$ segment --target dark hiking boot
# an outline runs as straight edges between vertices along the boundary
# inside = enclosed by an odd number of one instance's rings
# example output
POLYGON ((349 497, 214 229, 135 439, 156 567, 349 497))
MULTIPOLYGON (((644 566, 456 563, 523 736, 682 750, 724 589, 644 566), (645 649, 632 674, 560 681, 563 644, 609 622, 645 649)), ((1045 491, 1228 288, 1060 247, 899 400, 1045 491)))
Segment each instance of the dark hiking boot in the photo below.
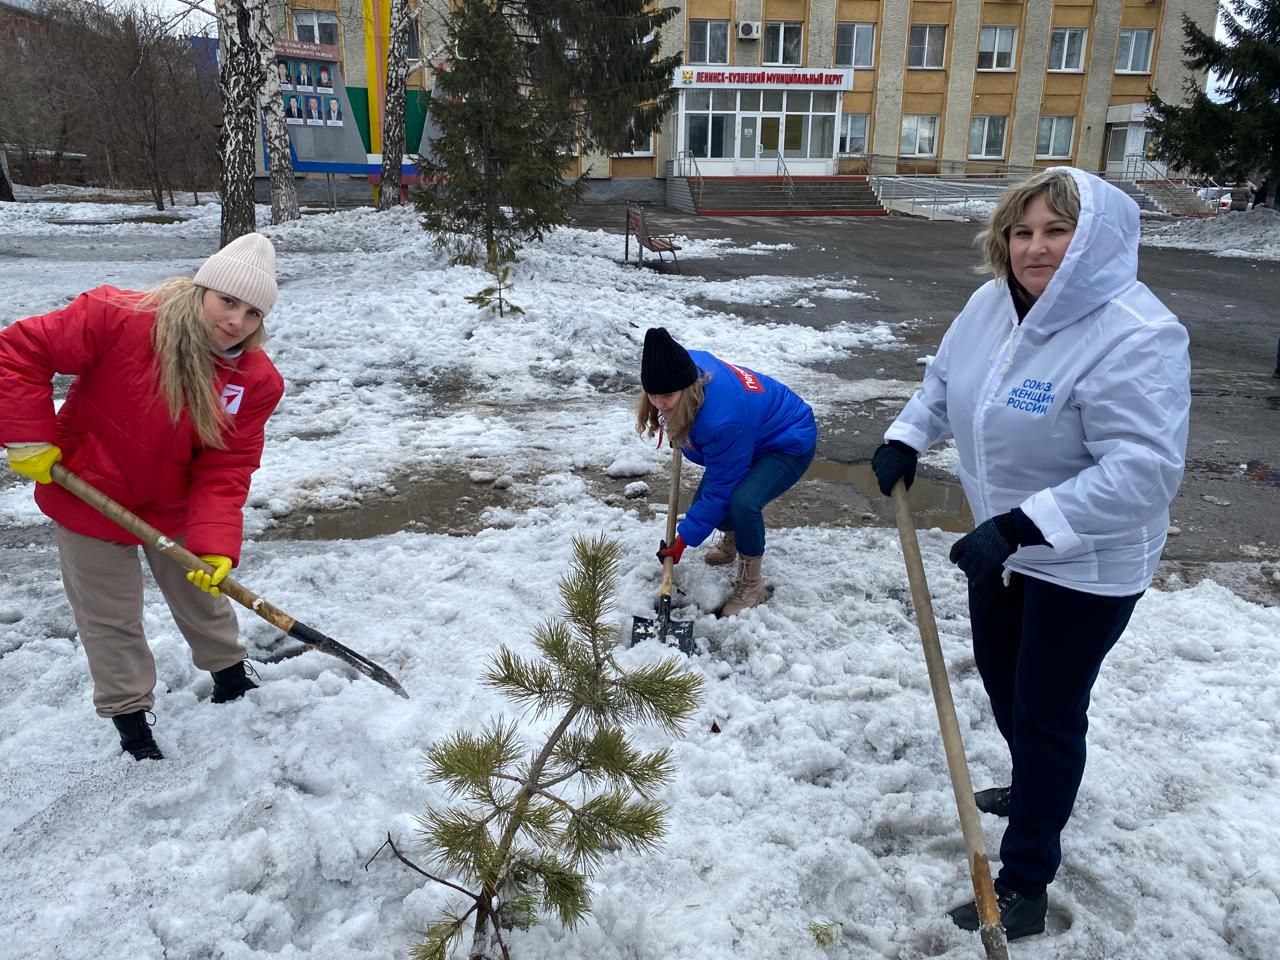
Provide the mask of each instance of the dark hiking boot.
POLYGON ((147 711, 138 711, 133 713, 115 716, 111 718, 120 735, 122 752, 128 752, 136 761, 147 760, 159 760, 164 758, 154 739, 147 718, 147 711))
POLYGON ((259 687, 248 676, 249 669, 246 660, 218 671, 211 672, 214 684, 211 700, 215 703, 225 703, 238 699, 250 690, 259 687))
POLYGON ((1002 817, 1007 818, 1010 812, 1011 786, 990 788, 979 791, 973 795, 977 806, 980 811, 1002 817))
MULTIPOLYGON (((1035 897, 1029 897, 1006 888, 997 878, 994 885, 1001 921, 1007 940, 1011 941, 1044 932, 1048 901, 1047 892, 1035 897)), ((958 928, 969 931, 977 931, 980 925, 976 902, 970 901, 949 911, 950 916, 958 928)))

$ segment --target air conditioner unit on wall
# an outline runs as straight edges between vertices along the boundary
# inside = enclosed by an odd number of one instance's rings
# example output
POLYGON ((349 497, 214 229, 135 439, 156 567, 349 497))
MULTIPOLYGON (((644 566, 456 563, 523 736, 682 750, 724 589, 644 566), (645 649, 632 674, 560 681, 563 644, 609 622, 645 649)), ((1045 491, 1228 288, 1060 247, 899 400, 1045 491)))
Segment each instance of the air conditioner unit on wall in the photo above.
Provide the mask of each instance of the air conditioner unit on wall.
POLYGON ((740 21, 738 24, 738 40, 759 40, 761 35, 761 22, 757 21, 740 21))

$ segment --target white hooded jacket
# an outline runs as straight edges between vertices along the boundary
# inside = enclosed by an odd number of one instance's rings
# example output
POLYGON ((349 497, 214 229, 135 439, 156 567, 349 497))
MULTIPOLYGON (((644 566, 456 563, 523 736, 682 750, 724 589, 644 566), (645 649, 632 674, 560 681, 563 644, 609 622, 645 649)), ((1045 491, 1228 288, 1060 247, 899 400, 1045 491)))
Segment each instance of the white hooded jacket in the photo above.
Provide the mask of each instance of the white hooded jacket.
POLYGON ((1081 202, 1079 219, 1063 261, 1020 325, 1007 282, 993 279, 977 290, 948 330, 920 388, 884 435, 922 452, 953 435, 957 442, 960 478, 977 523, 1020 506, 1051 545, 1020 548, 1005 564, 1008 569, 1093 594, 1126 597, 1148 588, 1166 539, 1170 505, 1183 474, 1190 404, 1188 334, 1173 314, 1136 278, 1139 224, 1137 205, 1119 189, 1081 170, 1063 168, 1075 178, 1081 202))

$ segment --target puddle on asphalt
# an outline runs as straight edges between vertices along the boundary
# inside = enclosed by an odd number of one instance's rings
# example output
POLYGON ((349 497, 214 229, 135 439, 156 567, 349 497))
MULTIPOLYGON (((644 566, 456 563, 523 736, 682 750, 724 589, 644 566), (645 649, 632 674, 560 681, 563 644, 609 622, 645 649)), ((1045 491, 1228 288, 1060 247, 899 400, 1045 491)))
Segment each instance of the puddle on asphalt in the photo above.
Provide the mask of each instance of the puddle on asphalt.
MULTIPOLYGON (((917 526, 923 528, 937 527, 950 532, 967 532, 973 528, 973 518, 962 488, 957 484, 946 484, 918 475, 910 490, 911 505, 917 520, 917 526)), ((891 501, 881 494, 869 463, 846 464, 816 459, 805 475, 807 479, 818 479, 849 484, 865 496, 881 518, 890 526, 894 523, 891 501)))
POLYGON ((469 473, 460 475, 436 474, 429 477, 395 482, 396 494, 376 498, 370 494, 361 505, 335 510, 299 511, 279 520, 277 525, 259 536, 264 540, 326 540, 371 538, 402 531, 472 535, 488 525, 482 522, 483 512, 491 506, 509 505, 511 499, 506 489, 499 489, 492 483, 472 482, 469 473))
MULTIPOLYGON (((334 510, 302 510, 281 519, 259 538, 266 540, 325 540, 370 538, 403 531, 467 536, 491 525, 484 516, 489 507, 527 508, 538 476, 528 473, 505 483, 473 482, 469 471, 394 481, 395 495, 368 495, 360 505, 334 510)), ((893 526, 892 503, 878 492, 869 464, 844 464, 821 460, 815 461, 797 486, 766 508, 766 522, 771 526, 893 526)), ((919 527, 964 532, 972 529, 972 519, 961 488, 918 476, 910 492, 919 527)), ((639 478, 612 478, 600 470, 573 471, 585 481, 592 496, 620 507, 636 509, 643 521, 664 516, 668 480, 664 470, 644 478, 650 489, 643 497, 628 500, 622 495, 626 486, 639 478)), ((698 481, 697 470, 682 478, 681 508, 686 507, 698 481)))

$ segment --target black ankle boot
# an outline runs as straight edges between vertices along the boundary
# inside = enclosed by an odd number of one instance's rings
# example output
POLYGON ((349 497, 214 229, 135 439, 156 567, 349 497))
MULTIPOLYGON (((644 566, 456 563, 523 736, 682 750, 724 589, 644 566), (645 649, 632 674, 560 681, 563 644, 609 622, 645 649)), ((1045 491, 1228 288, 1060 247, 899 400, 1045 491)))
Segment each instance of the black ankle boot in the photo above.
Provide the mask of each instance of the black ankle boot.
MULTIPOLYGON (((997 879, 994 885, 1001 922, 1009 941, 1044 932, 1047 910, 1047 893, 1042 893, 1037 897, 1028 897, 1007 888, 997 879)), ((976 902, 970 901, 949 911, 952 920, 959 928, 970 931, 977 931, 980 925, 976 902)))
POLYGON ((974 794, 974 799, 979 810, 983 812, 1006 818, 1009 816, 1010 808, 1011 786, 990 788, 979 791, 974 794))
POLYGON ((256 689, 257 685, 248 676, 247 661, 241 661, 233 666, 217 671, 210 672, 214 683, 213 693, 211 698, 213 703, 224 703, 238 699, 251 689, 256 689))
POLYGON ((154 739, 146 717, 147 711, 138 711, 133 713, 115 716, 111 718, 120 735, 122 751, 130 753, 136 761, 149 759, 159 760, 164 758, 154 739))

